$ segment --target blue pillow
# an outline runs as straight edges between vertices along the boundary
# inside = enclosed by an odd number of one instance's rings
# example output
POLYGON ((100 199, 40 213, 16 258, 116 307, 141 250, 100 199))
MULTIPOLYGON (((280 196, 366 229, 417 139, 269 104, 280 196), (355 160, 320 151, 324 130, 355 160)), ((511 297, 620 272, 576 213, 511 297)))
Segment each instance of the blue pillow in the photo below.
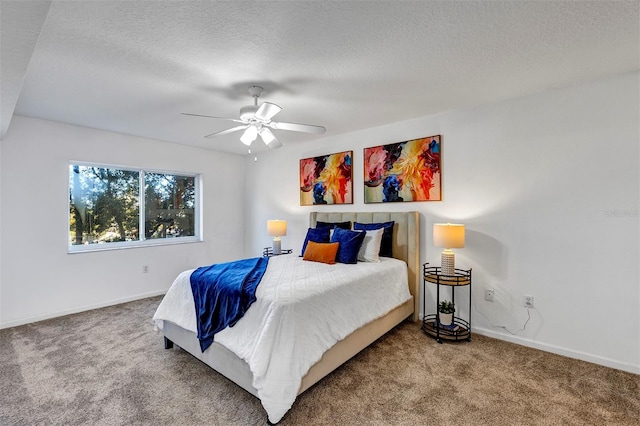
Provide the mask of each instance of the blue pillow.
POLYGON ((392 251, 393 241, 393 230, 395 222, 390 220, 389 222, 377 223, 364 223, 354 222, 354 230, 374 230, 382 228, 384 229, 380 248, 379 256, 388 257, 393 257, 392 251))
POLYGON ((331 229, 335 228, 333 227, 338 227, 344 229, 351 230, 351 223, 350 221, 340 222, 327 222, 317 221, 316 224, 316 228, 323 228, 328 227, 331 229))
POLYGON ((308 241, 312 241, 318 243, 330 243, 330 232, 331 228, 309 228, 304 241, 302 248, 301 256, 303 256, 307 245, 308 241))
POLYGON ((337 253, 336 260, 337 262, 349 264, 357 264, 358 253, 362 245, 366 235, 366 232, 362 232, 347 230, 337 227, 335 227, 331 238, 331 242, 339 242, 339 247, 337 253))

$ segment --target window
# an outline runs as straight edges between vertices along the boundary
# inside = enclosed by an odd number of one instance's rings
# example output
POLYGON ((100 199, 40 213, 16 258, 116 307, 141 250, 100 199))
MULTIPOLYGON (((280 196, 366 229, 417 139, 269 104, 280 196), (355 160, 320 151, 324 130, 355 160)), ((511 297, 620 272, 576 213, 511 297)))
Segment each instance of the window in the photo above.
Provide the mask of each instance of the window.
POLYGON ((198 192, 197 175, 168 173, 160 171, 149 171, 94 165, 70 164, 69 169, 69 251, 73 252, 181 242, 199 241, 198 192))

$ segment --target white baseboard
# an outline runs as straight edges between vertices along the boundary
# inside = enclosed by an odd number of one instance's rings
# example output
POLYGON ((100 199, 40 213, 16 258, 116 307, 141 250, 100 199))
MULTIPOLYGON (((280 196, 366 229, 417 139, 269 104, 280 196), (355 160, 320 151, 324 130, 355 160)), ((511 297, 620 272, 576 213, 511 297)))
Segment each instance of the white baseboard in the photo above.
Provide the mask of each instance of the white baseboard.
POLYGON ((636 374, 640 374, 640 364, 636 365, 622 362, 603 357, 601 357, 552 345, 545 344, 517 336, 512 336, 503 334, 484 328, 472 327, 472 333, 474 333, 525 346, 556 354, 616 369, 636 374))
POLYGON ((160 296, 165 294, 167 289, 151 292, 103 302, 91 305, 87 305, 67 310, 26 318, 19 319, 0 323, 0 329, 14 327, 54 318, 86 311, 115 305, 125 303, 150 297, 160 296))

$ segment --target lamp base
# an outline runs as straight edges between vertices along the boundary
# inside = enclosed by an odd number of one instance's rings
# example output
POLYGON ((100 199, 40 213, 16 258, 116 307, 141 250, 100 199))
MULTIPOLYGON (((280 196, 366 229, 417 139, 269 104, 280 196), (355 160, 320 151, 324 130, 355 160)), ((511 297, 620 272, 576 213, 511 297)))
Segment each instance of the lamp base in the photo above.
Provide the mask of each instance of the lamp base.
POLYGON ((273 254, 276 255, 280 255, 281 253, 281 241, 278 237, 278 239, 274 239, 273 242, 272 249, 273 247, 273 254))
POLYGON ((444 275, 455 276, 455 260, 454 253, 450 250, 444 250, 441 255, 441 273, 444 275))

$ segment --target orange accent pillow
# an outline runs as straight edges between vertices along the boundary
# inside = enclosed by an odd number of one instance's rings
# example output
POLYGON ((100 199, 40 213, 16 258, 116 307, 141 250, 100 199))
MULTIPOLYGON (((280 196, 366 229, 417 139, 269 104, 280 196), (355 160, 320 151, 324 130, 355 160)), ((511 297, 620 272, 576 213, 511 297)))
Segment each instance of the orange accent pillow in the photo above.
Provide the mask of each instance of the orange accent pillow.
POLYGON ((309 240, 303 256, 303 260, 313 261, 318 262, 329 264, 335 264, 336 255, 339 247, 339 242, 329 243, 317 243, 309 240))

